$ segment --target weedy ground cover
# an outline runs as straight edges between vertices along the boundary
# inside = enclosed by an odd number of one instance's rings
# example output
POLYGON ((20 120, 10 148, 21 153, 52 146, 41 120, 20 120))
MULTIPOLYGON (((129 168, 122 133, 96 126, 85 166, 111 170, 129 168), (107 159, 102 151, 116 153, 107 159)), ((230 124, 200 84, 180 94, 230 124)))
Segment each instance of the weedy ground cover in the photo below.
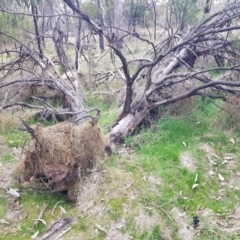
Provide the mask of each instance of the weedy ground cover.
MULTIPOLYGON (((61 195, 38 191, 38 189, 21 188, 21 198, 15 202, 7 195, 5 189, 0 190, 1 205, 0 209, 1 239, 12 239, 17 238, 28 239, 36 232, 43 233, 50 224, 61 216, 66 217, 78 214, 76 220, 69 231, 61 238, 71 239, 175 239, 239 239, 239 223, 238 219, 240 191, 239 186, 240 171, 239 128, 226 128, 222 121, 218 121, 223 112, 209 101, 198 100, 191 111, 187 115, 169 116, 164 116, 149 127, 142 126, 135 135, 126 139, 124 145, 119 147, 117 152, 100 162, 94 172, 82 180, 78 202, 74 204, 68 201, 61 195), (37 227, 33 227, 33 223, 37 219, 41 208, 46 202, 48 205, 37 227), (199 223, 193 222, 195 218, 199 219, 199 223), (14 212, 15 217, 11 218, 14 212)), ((106 132, 118 110, 114 101, 107 103, 94 98, 88 101, 89 106, 94 105, 97 100, 102 110, 101 124, 106 132)), ((1 134, 7 143, 15 140, 16 130, 11 130, 7 133, 2 130, 1 134)), ((6 165, 6 161, 2 161, 2 166, 6 165)), ((15 156, 15 164, 18 161, 15 156)), ((9 147, 19 147, 14 145, 9 147)))

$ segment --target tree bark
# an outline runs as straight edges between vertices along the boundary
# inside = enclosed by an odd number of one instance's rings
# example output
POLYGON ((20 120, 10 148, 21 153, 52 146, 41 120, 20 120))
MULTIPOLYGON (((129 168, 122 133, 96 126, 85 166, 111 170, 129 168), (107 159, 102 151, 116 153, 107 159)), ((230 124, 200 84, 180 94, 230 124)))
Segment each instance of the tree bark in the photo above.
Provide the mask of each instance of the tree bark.
MULTIPOLYGON (((98 15, 99 25, 100 27, 104 27, 106 25, 104 20, 105 16, 104 8, 103 7, 102 0, 97 0, 98 8, 98 15)), ((104 37, 101 35, 99 35, 99 46, 102 51, 104 51, 104 37)))
POLYGON ((41 38, 39 32, 38 19, 37 14, 38 16, 38 11, 37 7, 33 2, 32 0, 31 1, 31 6, 32 14, 34 15, 33 17, 35 30, 37 43, 39 52, 39 56, 42 60, 43 58, 43 51, 41 45, 41 38))

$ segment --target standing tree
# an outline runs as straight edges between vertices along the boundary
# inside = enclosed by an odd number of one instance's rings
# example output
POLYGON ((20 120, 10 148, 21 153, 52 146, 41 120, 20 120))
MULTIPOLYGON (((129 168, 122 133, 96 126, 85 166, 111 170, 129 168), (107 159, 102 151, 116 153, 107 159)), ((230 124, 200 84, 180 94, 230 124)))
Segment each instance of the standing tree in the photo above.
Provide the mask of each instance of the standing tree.
MULTIPOLYGON (((102 0, 97 0, 98 8, 98 15, 99 25, 100 27, 104 27, 106 25, 105 22, 105 14, 102 2, 102 0)), ((104 39, 102 35, 99 35, 99 45, 101 50, 104 51, 104 39)))

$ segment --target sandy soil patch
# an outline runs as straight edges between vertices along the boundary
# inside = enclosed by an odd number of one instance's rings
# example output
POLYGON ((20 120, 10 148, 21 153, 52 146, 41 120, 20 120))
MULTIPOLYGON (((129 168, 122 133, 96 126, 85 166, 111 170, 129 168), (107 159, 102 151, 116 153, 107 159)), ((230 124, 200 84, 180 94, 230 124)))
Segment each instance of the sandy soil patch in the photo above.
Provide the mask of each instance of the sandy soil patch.
POLYGON ((186 215, 178 209, 177 208, 173 208, 170 212, 175 220, 178 226, 178 230, 177 231, 178 237, 182 240, 193 240, 195 235, 194 230, 190 228, 188 223, 186 215))
POLYGON ((184 152, 180 154, 180 162, 182 166, 186 167, 189 171, 194 172, 196 171, 196 166, 195 164, 196 160, 192 157, 190 153, 186 152, 184 152))

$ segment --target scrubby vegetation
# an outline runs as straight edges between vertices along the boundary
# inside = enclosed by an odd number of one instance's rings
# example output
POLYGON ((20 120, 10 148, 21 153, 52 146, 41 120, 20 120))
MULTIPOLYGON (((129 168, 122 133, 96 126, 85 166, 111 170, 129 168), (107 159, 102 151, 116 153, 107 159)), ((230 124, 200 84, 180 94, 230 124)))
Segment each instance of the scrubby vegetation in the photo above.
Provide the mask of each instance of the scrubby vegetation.
MULTIPOLYGON (((1 203, 0 214, 1 224, 1 239, 11 239, 15 238, 28 239, 37 232, 42 233, 46 231, 45 224, 49 226, 52 221, 56 221, 60 215, 66 217, 77 216, 69 231, 64 234, 64 239, 194 239, 238 239, 237 230, 239 228, 238 217, 240 192, 238 184, 239 180, 240 164, 238 160, 240 155, 238 145, 240 140, 238 124, 234 127, 234 121, 228 126, 229 113, 224 112, 211 102, 199 98, 187 115, 170 115, 166 112, 173 112, 174 106, 159 110, 159 114, 164 114, 160 120, 152 122, 150 127, 143 126, 132 136, 127 138, 117 153, 106 157, 104 161, 100 161, 91 175, 83 179, 79 191, 79 199, 77 203, 71 203, 61 195, 40 190, 35 187, 28 189, 21 187, 20 192, 20 198, 14 201, 11 195, 7 196, 6 191, 3 187, 0 191, 1 203), (36 227, 32 227, 45 203, 48 204, 36 227), (200 223, 194 226, 192 219, 197 216, 200 223)), ((113 101, 113 104, 102 102, 105 107, 102 116, 102 123, 111 123, 112 115, 117 110, 113 101)), ((1 132, 2 139, 7 139, 4 144, 15 140, 17 134, 13 123, 13 127, 1 132)), ((2 155, 2 171, 6 174, 6 170, 13 160, 9 161, 2 155)), ((9 156, 13 156, 15 165, 19 160, 19 155, 14 156, 12 149, 9 156)), ((226 108, 226 104, 218 101, 216 104, 226 108)), ((17 149, 20 145, 8 145, 13 149, 17 149)), ((4 178, 0 179, 4 184, 4 178)), ((108 129, 108 124, 104 125, 108 129)))

